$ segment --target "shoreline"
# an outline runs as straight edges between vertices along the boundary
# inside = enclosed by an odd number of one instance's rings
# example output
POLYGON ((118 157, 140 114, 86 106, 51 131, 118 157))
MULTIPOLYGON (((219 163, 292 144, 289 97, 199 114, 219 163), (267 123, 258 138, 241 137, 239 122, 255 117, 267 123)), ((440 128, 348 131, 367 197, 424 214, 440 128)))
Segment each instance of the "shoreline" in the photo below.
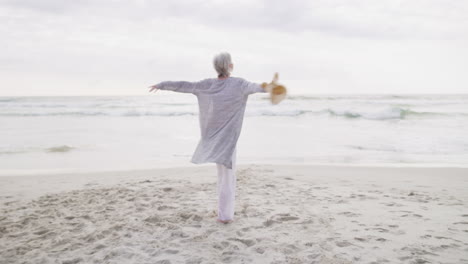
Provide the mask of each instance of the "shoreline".
MULTIPOLYGON (((204 177, 211 177, 216 181, 216 167, 210 163, 205 164, 190 164, 186 165, 180 164, 174 166, 146 169, 99 170, 79 171, 63 171, 35 173, 31 172, 26 174, 8 175, 4 175, 0 174, 0 191, 3 195, 0 197, 11 196, 14 192, 18 193, 22 196, 36 197, 46 194, 48 190, 55 191, 71 190, 74 188, 81 188, 90 186, 112 184, 117 184, 123 180, 130 180, 140 178, 151 177, 154 175, 172 173, 171 177, 185 178, 184 174, 192 171, 204 177), (28 187, 27 183, 35 182, 35 185, 28 187)), ((318 171, 329 174, 340 171, 340 177, 344 173, 354 170, 368 171, 379 175, 379 172, 395 171, 396 170, 420 173, 430 170, 430 174, 434 174, 434 171, 444 171, 441 175, 446 175, 445 171, 452 171, 458 174, 464 174, 468 176, 468 167, 442 166, 384 166, 355 165, 301 164, 286 163, 280 164, 270 164, 253 163, 249 164, 237 164, 237 171, 251 167, 258 168, 271 168, 286 170, 293 168, 303 171, 318 171)), ((313 176, 305 176, 305 181, 309 177, 312 181, 313 176)))
MULTIPOLYGON (((174 178, 185 179, 187 174, 192 172, 199 177, 199 181, 216 181, 216 167, 212 164, 189 164, 185 166, 179 165, 171 167, 154 168, 150 169, 120 170, 97 170, 77 172, 46 172, 38 174, 31 173, 22 175, 0 176, 0 202, 7 197, 9 201, 13 199, 36 198, 51 192, 57 192, 91 187, 118 184, 123 181, 128 180, 152 177, 155 175, 161 175, 170 174, 174 178), (35 183, 29 186, 28 183, 35 183)), ((382 173, 387 174, 392 171, 399 171, 405 173, 415 173, 420 174, 426 172, 432 175, 439 171, 444 177, 448 171, 468 176, 468 168, 462 167, 417 167, 395 166, 364 166, 342 165, 330 165, 308 164, 302 165, 283 163, 285 164, 237 164, 237 171, 250 168, 262 168, 266 169, 271 168, 286 173, 290 170, 298 170, 303 173, 316 171, 323 174, 341 177, 348 173, 352 174, 358 171, 364 172, 366 174, 372 173, 379 177, 382 173)), ((301 180, 313 180, 316 176, 303 176, 301 180)))
MULTIPOLYGON (((38 169, 34 170, 0 170, 0 179, 3 177, 20 177, 37 175, 38 176, 46 176, 68 174, 79 174, 102 173, 125 172, 158 170, 184 168, 191 168, 207 166, 215 166, 215 163, 197 164, 193 164, 189 162, 185 163, 179 163, 168 163, 158 167, 142 168, 144 167, 133 169, 128 168, 118 169, 69 169, 45 170, 38 169)), ((468 164, 458 164, 442 163, 438 164, 420 163, 311 163, 275 162, 275 163, 259 162, 251 163, 238 163, 238 166, 251 166, 249 165, 257 166, 295 166, 318 167, 340 167, 363 168, 415 168, 424 169, 428 168, 443 169, 468 169, 468 164)))

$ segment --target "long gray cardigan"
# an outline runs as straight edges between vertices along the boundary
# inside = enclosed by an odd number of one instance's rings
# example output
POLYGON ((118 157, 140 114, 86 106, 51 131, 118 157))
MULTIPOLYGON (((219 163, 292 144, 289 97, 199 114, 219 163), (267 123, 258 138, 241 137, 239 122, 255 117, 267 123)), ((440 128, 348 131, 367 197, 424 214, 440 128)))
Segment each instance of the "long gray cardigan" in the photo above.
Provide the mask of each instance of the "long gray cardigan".
POLYGON ((162 82, 156 85, 158 89, 186 93, 191 93, 197 96, 199 108, 199 115, 201 138, 192 157, 191 162, 197 164, 211 162, 222 164, 232 170, 232 156, 241 132, 247 100, 249 95, 257 92, 266 92, 259 84, 253 83, 241 78, 235 77, 229 77, 225 79, 209 78, 197 82, 175 81, 170 81, 162 82))

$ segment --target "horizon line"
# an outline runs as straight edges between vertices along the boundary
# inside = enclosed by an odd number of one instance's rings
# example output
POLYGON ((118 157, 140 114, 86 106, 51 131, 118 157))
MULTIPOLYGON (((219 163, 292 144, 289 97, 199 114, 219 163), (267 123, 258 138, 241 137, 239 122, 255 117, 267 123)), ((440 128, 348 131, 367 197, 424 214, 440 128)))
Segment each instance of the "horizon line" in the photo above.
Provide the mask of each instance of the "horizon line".
MULTIPOLYGON (((348 96, 357 95, 399 95, 411 96, 412 95, 468 95, 468 92, 464 93, 301 93, 287 94, 290 96, 312 95, 325 96, 332 96, 337 95, 339 96, 344 95, 348 96)), ((67 94, 47 94, 41 95, 37 94, 33 95, 0 95, 0 97, 90 97, 119 96, 119 97, 124 96, 130 96, 134 97, 141 96, 141 97, 146 96, 153 96, 158 93, 150 93, 148 94, 67 94)), ((268 94, 258 93, 258 95, 266 95, 268 94)), ((169 91, 163 91, 165 93, 169 91)), ((171 93, 178 94, 173 92, 171 93)))

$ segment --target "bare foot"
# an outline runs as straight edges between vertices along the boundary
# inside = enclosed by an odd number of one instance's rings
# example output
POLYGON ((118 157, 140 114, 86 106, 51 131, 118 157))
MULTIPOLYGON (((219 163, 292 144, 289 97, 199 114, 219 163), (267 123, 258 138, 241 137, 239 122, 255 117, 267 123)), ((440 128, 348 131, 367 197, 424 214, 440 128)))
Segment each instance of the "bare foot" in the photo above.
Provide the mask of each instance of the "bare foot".
POLYGON ((232 222, 234 220, 223 220, 217 219, 217 221, 222 223, 225 224, 232 222))

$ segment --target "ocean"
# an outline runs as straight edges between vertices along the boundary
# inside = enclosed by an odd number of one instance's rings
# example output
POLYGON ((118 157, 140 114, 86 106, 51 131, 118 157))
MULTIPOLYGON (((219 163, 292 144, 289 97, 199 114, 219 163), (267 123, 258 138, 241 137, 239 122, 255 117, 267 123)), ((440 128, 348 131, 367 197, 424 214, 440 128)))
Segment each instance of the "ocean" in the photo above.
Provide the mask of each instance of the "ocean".
MULTIPOLYGON (((249 97, 242 130, 237 146, 237 163, 310 164, 372 166, 405 166, 468 167, 468 95, 290 95, 278 105, 271 105, 267 94, 254 94, 249 97)), ((146 169, 176 166, 198 166, 189 162, 200 137, 198 118, 198 105, 196 95, 159 91, 147 96, 88 96, 48 97, 0 97, 0 175, 32 174, 56 172, 68 172, 146 169)))

